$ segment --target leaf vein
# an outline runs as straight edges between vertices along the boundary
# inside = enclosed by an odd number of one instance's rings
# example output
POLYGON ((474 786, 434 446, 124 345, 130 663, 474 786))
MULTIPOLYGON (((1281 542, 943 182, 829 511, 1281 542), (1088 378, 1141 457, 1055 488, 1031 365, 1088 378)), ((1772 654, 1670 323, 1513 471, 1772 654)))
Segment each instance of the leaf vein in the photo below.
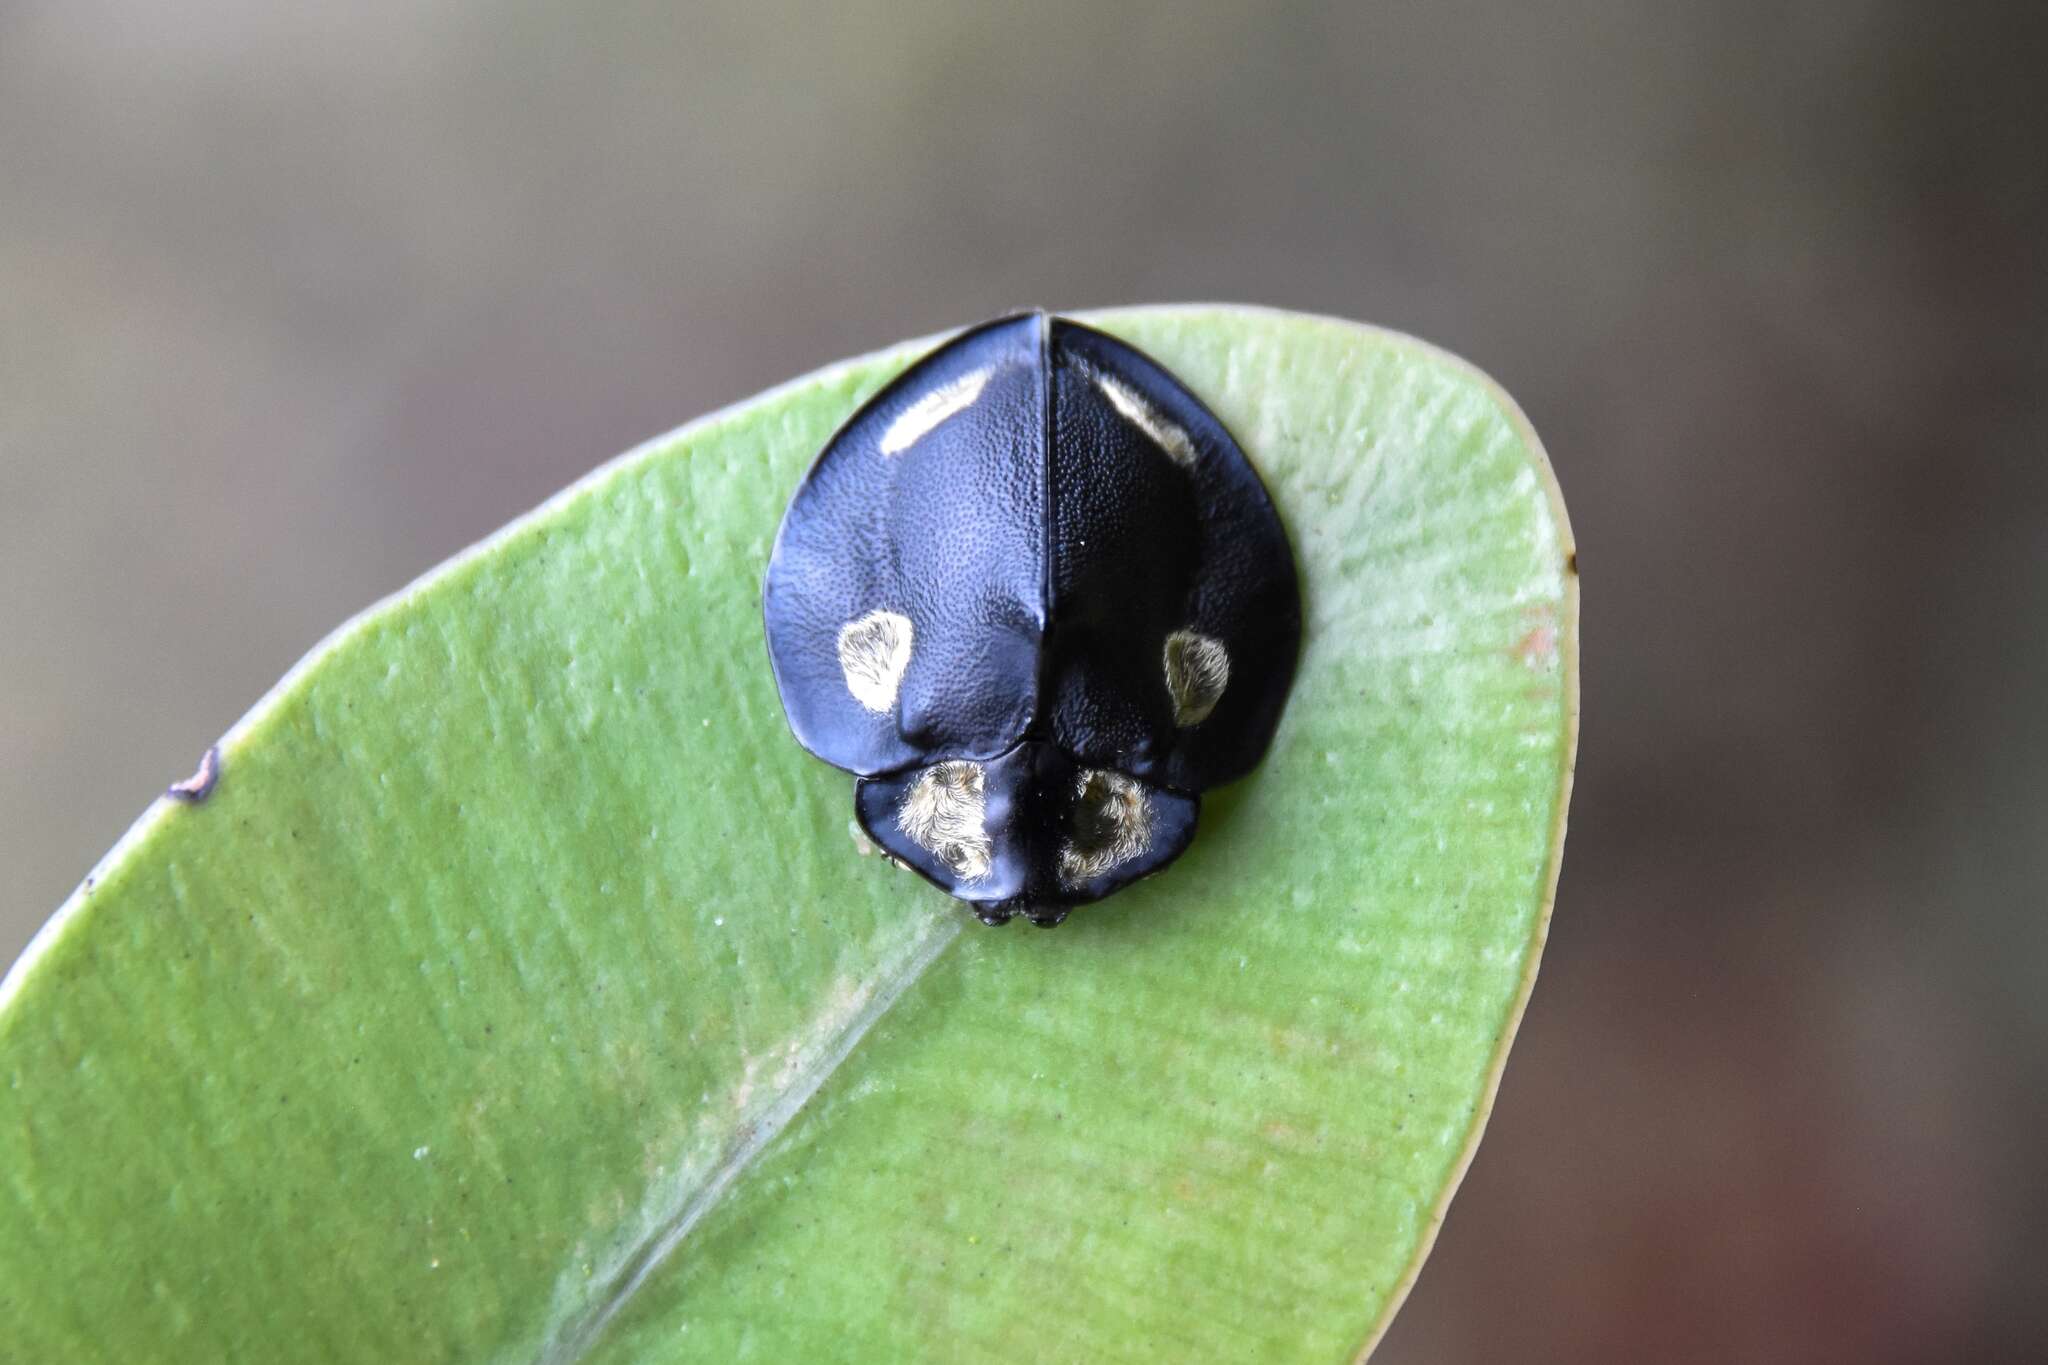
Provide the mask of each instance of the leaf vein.
POLYGON ((924 928, 879 964, 865 983, 857 1004, 839 1023, 816 1038, 783 1068, 777 1085, 749 1110, 716 1160, 700 1178, 674 1191, 668 1211, 618 1262, 597 1302, 559 1327, 536 1358, 546 1365, 568 1365, 587 1356, 611 1324, 755 1161, 768 1148, 853 1051, 864 1036, 958 936, 962 920, 958 914, 934 915, 924 928))

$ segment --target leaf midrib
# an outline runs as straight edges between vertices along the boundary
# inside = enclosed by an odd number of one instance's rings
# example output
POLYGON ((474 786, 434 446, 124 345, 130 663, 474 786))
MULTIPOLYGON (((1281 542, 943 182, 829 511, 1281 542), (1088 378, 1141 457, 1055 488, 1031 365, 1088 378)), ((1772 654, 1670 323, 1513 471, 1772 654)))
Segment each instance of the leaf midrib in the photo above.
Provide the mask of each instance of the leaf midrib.
POLYGON ((923 920, 917 932, 876 967, 857 987, 851 1006, 816 1035, 797 1044, 771 1085, 746 1108, 719 1156, 694 1179, 668 1192, 653 1228, 616 1259, 597 1302, 554 1326, 534 1358, 543 1365, 567 1365, 588 1358, 612 1323, 781 1134, 852 1053, 861 1040, 959 935, 963 920, 959 913, 945 912, 923 920))

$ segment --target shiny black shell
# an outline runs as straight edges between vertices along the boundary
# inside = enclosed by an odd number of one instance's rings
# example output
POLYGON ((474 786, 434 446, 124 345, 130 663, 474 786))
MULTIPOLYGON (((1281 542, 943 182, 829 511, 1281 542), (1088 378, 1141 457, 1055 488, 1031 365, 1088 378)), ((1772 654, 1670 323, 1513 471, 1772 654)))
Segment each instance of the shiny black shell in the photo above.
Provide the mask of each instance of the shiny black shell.
POLYGON ((1035 313, 988 322, 938 347, 864 405, 832 437, 792 497, 766 575, 763 613, 774 676, 795 738, 819 758, 858 775, 856 811, 870 838, 995 924, 1019 912, 1044 925, 1172 861, 1193 837, 1200 791, 1245 775, 1268 747, 1294 674, 1302 625, 1297 572, 1285 533, 1260 478, 1224 426, 1166 370, 1128 344, 1064 318, 1035 313))

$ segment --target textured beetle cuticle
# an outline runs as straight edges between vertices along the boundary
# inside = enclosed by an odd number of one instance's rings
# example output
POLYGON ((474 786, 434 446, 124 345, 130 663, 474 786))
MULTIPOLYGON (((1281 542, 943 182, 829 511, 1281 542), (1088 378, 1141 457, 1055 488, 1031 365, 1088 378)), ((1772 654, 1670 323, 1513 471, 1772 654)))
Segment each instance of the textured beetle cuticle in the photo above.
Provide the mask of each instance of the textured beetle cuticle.
POLYGON ((878 609, 840 628, 837 639, 837 656, 849 691, 867 710, 887 715, 894 707, 901 680, 910 660, 914 633, 911 621, 899 613, 878 609))
POLYGON ((936 764, 920 773, 905 796, 897 822, 904 834, 961 878, 970 882, 988 875, 992 845, 985 826, 985 773, 981 764, 956 760, 936 764))

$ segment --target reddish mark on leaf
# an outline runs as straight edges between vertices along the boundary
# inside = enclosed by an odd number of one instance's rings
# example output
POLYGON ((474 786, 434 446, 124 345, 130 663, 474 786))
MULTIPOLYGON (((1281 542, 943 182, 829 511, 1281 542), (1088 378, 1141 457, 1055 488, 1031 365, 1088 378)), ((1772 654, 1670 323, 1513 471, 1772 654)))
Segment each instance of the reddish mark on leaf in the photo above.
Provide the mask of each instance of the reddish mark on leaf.
POLYGON ((1547 670, 1556 664, 1558 640, 1554 605, 1547 603, 1541 603, 1523 609, 1524 620, 1530 625, 1528 631, 1509 652, 1531 671, 1547 670))
POLYGON ((1553 626, 1545 624, 1531 629, 1514 648, 1513 652, 1525 665, 1533 670, 1549 667, 1556 659, 1556 632, 1553 626))
POLYGON ((220 774, 219 750, 217 745, 208 748, 201 759, 198 768, 192 776, 168 787, 165 794, 172 799, 189 804, 204 802, 214 789, 220 774))

